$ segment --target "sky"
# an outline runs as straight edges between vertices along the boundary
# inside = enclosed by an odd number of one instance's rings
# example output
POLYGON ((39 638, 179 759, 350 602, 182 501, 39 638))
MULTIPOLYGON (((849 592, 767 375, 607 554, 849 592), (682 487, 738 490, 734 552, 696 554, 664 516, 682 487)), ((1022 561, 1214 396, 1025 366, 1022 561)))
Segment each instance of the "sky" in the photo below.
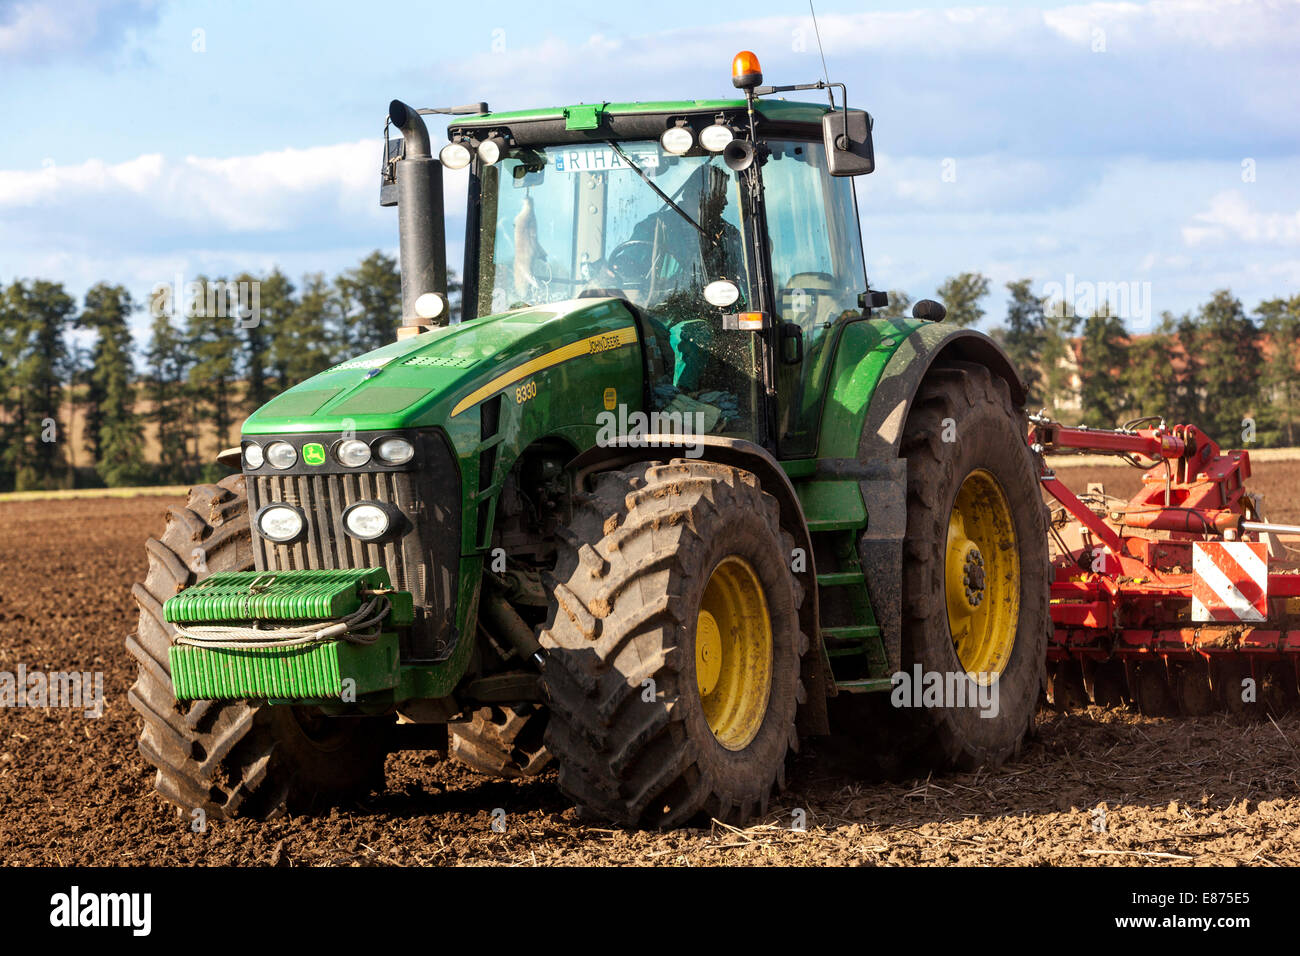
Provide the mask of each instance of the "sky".
MULTIPOLYGON (((492 3, 158 2, 151 0, 0 0, 0 283, 35 276, 62 281, 77 296, 101 279, 124 283, 141 302, 159 282, 280 267, 290 275, 347 269, 373 249, 397 252, 396 210, 378 207, 378 171, 385 109, 393 97, 424 107, 486 101, 495 109, 643 99, 731 97, 730 57, 742 48, 759 54, 767 83, 811 82, 823 74, 807 0, 660 0, 653 4, 492 3)), ((1252 309, 1261 299, 1300 292, 1300 0, 1164 0, 1070 4, 1022 0, 978 7, 916 0, 818 0, 817 20, 831 79, 847 83, 850 104, 873 114, 877 170, 856 182, 871 286, 928 297, 947 275, 979 270, 993 281, 984 328, 997 323, 1005 309, 1004 283, 1028 276, 1039 291, 1123 289, 1132 293, 1126 323, 1139 333, 1166 311, 1182 314, 1228 286, 1252 309)), ((458 267, 462 252, 464 178, 448 175, 449 261, 458 267)))

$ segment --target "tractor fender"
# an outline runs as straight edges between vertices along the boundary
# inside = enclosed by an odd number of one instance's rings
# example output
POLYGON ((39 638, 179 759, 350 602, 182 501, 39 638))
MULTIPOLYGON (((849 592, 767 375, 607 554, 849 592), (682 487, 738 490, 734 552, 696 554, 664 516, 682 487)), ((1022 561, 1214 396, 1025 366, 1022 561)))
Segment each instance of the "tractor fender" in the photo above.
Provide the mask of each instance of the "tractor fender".
POLYGON ((898 456, 902 434, 913 400, 925 376, 936 363, 954 359, 983 365, 1008 382, 1013 402, 1022 406, 1028 394, 1009 357, 995 341, 979 331, 927 322, 905 337, 882 371, 865 414, 857 454, 858 461, 873 466, 860 483, 861 494, 868 507, 869 523, 859 542, 859 555, 892 673, 901 667, 902 568, 907 509, 907 462, 898 456))
POLYGON ((676 457, 699 458, 750 471, 757 477, 763 489, 777 499, 782 524, 806 557, 803 571, 794 573, 803 589, 804 597, 799 611, 801 628, 810 641, 801 666, 807 699, 799 706, 797 722, 800 737, 823 735, 830 733, 826 698, 836 692, 821 642, 819 622, 818 593, 812 543, 802 506, 789 477, 773 455, 763 447, 745 440, 708 435, 651 434, 633 438, 621 437, 605 445, 595 446, 581 453, 568 464, 576 488, 583 488, 588 476, 598 472, 617 469, 637 462, 676 457))

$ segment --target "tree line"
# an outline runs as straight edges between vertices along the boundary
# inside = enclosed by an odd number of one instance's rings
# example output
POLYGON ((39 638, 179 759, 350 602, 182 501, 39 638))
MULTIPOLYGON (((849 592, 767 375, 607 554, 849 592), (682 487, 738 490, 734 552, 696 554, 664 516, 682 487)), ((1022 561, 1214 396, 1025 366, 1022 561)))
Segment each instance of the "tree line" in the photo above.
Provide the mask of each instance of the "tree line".
MULTIPOLYGON (((1170 424, 1194 423, 1224 447, 1293 446, 1300 442, 1300 294, 1263 300, 1250 313, 1228 289, 1214 291, 1209 300, 1187 313, 1133 316, 1102 295, 1081 296, 1071 300, 1041 294, 1029 278, 1007 283, 1007 317, 989 332, 1005 349, 1027 385, 1029 411, 1043 410, 1064 423, 1113 428, 1150 415, 1164 419, 1170 424), (1078 308, 1084 298, 1094 300, 1084 309, 1078 308)), ((947 322, 970 326, 985 317, 981 303, 989 291, 990 279, 977 273, 963 273, 940 284, 936 297, 947 306, 947 322)), ((910 302, 904 293, 891 292, 888 313, 910 314, 910 302)))
POLYGON ((343 359, 393 342, 401 315, 400 279, 396 260, 377 250, 335 277, 311 272, 296 283, 277 268, 261 276, 196 277, 178 289, 161 283, 146 302, 136 302, 124 286, 101 282, 89 290, 79 305, 57 281, 19 279, 0 290, 0 490, 185 483, 225 474, 212 460, 213 450, 235 444, 241 418, 280 391, 343 359), (142 310, 150 316, 147 339, 135 348, 130 319, 142 310), (256 310, 239 300, 239 291, 255 290, 256 310))
MULTIPOLYGON (((57 281, 17 279, 0 291, 0 490, 180 483, 211 479, 225 472, 211 460, 216 449, 235 444, 241 419, 280 391, 346 358, 392 342, 401 319, 400 280, 396 261, 378 250, 333 278, 312 272, 295 283, 277 268, 260 276, 197 277, 183 289, 160 286, 146 303, 135 301, 124 286, 99 282, 78 303, 57 281), (142 310, 150 316, 148 339, 137 347, 131 332, 131 317, 142 310), (256 309, 239 299, 241 289, 256 291, 256 309)), ((1226 446, 1300 443, 1300 295, 1266 300, 1249 313, 1226 289, 1187 315, 1163 314, 1148 333, 1130 332, 1114 303, 1104 300, 1078 314, 1075 304, 1039 294, 1030 278, 1008 283, 1008 313, 990 332, 1002 344, 1027 382, 1031 410, 1042 408, 1063 421, 1107 428, 1148 414, 1197 424, 1226 446)), ((948 278, 936 291, 952 323, 965 326, 981 322, 991 280, 976 272, 948 278)), ((911 303, 904 293, 891 292, 886 315, 909 315, 911 303)))

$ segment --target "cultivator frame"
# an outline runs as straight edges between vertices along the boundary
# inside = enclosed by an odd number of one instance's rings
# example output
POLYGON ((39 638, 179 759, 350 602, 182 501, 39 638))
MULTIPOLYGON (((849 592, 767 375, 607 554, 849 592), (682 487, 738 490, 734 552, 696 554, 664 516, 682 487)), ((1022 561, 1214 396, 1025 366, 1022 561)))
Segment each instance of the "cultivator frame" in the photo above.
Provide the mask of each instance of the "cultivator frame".
POLYGON ((1167 426, 1150 418, 1113 430, 1066 426, 1042 416, 1031 416, 1028 439, 1039 459, 1041 485, 1058 503, 1050 524, 1054 576, 1051 588, 1052 631, 1047 652, 1048 697, 1060 707, 1092 702, 1111 707, 1129 701, 1147 714, 1202 714, 1223 708, 1238 712, 1262 704, 1271 712, 1283 712, 1295 703, 1300 669, 1300 565, 1286 559, 1287 549, 1277 535, 1300 534, 1300 527, 1264 522, 1259 498, 1244 489, 1251 472, 1247 451, 1224 451, 1194 425, 1167 426), (1061 482, 1042 455, 1063 452, 1117 454, 1145 470, 1142 489, 1126 504, 1091 487, 1081 498, 1061 482))

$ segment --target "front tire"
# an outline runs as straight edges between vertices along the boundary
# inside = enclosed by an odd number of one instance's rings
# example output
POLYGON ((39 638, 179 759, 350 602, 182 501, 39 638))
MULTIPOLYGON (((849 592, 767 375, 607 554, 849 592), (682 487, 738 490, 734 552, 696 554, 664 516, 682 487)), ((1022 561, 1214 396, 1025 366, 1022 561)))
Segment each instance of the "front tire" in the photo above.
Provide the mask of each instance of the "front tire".
POLYGON ((141 611, 137 632, 126 639, 126 648, 139 664, 137 680, 128 693, 129 702, 143 719, 138 751, 156 769, 155 788, 162 797, 182 808, 222 818, 271 816, 286 810, 308 809, 322 799, 334 799, 381 787, 392 722, 386 718, 320 717, 309 709, 241 701, 176 701, 170 676, 168 652, 175 628, 163 619, 162 604, 171 596, 216 572, 252 570, 254 566, 243 476, 235 475, 215 485, 200 485, 190 490, 186 508, 169 508, 164 535, 146 542, 149 564, 146 580, 131 591, 141 611))
POLYGON ((794 540, 780 528, 777 504, 750 472, 706 461, 676 460, 668 464, 653 462, 595 476, 593 493, 579 495, 572 524, 561 537, 548 625, 539 638, 548 652, 542 679, 551 713, 545 742, 558 763, 560 788, 588 813, 626 825, 673 827, 707 816, 734 823, 765 813, 773 788, 784 788, 786 756, 797 747, 796 708, 804 699, 799 663, 808 643, 797 622, 802 591, 789 567, 794 540))

